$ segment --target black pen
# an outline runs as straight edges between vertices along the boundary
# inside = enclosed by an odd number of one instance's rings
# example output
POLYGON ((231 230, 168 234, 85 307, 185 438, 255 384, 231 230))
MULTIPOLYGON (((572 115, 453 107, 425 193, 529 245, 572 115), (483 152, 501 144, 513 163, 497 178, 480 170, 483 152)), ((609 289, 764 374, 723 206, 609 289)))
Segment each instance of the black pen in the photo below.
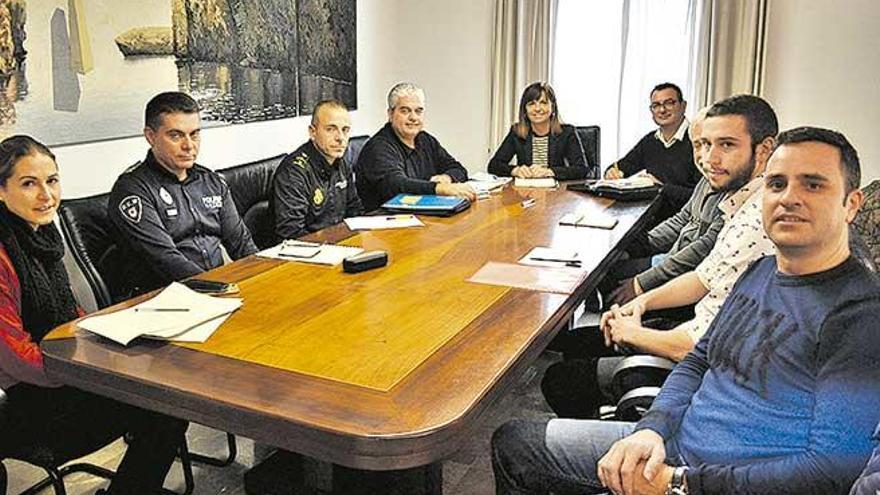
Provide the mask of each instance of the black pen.
POLYGON ((148 307, 146 308, 135 308, 136 312, 144 311, 145 312, 151 311, 152 312, 186 312, 191 311, 187 308, 152 308, 148 307))
POLYGON ((534 261, 553 262, 564 263, 569 266, 581 266, 581 261, 574 259, 561 259, 551 258, 533 257, 529 259, 534 261))

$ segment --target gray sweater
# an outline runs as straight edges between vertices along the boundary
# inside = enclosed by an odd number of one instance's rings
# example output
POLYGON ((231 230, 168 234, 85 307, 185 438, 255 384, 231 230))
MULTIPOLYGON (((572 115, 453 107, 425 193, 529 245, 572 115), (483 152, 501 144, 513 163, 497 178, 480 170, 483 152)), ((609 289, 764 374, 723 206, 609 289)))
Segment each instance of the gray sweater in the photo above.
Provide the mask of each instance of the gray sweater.
POLYGON ((682 274, 692 271, 708 254, 714 246, 717 235, 723 226, 724 218, 717 205, 726 194, 712 190, 704 177, 697 184, 689 200, 679 212, 648 232, 648 246, 653 253, 668 253, 661 263, 640 274, 636 278, 641 288, 645 291, 655 288, 682 274))

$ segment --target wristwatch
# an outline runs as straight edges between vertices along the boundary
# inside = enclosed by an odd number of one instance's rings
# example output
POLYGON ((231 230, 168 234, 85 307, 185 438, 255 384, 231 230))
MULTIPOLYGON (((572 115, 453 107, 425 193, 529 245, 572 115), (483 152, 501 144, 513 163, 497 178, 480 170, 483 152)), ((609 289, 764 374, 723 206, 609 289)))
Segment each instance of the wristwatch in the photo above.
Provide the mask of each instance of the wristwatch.
POLYGON ((666 489, 665 495, 688 495, 688 490, 686 476, 687 466, 680 466, 674 468, 672 477, 666 489))

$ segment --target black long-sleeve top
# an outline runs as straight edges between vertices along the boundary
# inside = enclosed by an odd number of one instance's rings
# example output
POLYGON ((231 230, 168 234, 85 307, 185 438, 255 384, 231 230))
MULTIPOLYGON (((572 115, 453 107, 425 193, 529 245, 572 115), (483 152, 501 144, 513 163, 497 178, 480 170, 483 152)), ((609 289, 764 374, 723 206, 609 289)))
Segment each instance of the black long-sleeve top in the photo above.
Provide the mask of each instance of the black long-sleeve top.
POLYGON ((663 182, 663 195, 668 198, 675 207, 675 212, 688 201, 697 182, 701 179, 701 175, 694 164, 693 157, 693 148, 687 130, 684 134, 683 138, 667 148, 655 135, 656 131, 652 131, 644 136, 624 157, 617 161, 618 167, 627 177, 644 169, 663 182))
POLYGON ((275 227, 274 232, 278 240, 295 238, 340 222, 345 218, 362 214, 363 210, 360 200, 356 192, 351 166, 342 158, 337 159, 331 166, 310 140, 283 159, 273 175, 270 208, 275 227))
POLYGON ((222 265, 221 243, 231 258, 238 259, 258 251, 249 231, 239 215, 227 185, 217 173, 197 164, 189 170, 186 179, 182 181, 162 167, 150 151, 144 161, 130 168, 118 178, 111 191, 107 214, 120 233, 120 247, 125 253, 128 290, 132 293, 144 292, 222 265))
MULTIPOLYGON (((598 175, 597 165, 590 166, 585 158, 581 144, 574 127, 566 124, 562 126, 562 132, 555 135, 551 133, 548 140, 548 158, 547 163, 557 179, 561 180, 582 179, 598 175)), ((491 159, 488 165, 488 172, 500 176, 510 176, 513 166, 509 162, 515 156, 517 165, 532 165, 532 141, 534 136, 531 132, 524 138, 519 137, 512 128, 491 159)))
POLYGON ((384 127, 367 141, 359 156, 356 166, 356 178, 358 193, 367 212, 373 210, 398 193, 427 194, 435 194, 437 184, 429 180, 433 175, 448 174, 455 182, 465 182, 468 177, 465 167, 442 147, 436 138, 424 131, 420 132, 415 139, 415 148, 410 148, 399 139, 390 124, 386 123, 384 127))

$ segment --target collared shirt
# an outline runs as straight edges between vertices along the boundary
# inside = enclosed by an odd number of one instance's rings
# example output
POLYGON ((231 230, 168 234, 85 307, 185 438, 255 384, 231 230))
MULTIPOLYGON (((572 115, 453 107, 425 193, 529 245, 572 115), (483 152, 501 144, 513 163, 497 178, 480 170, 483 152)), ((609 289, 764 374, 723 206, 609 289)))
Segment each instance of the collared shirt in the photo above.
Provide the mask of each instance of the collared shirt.
POLYGON ((292 239, 324 228, 340 222, 347 217, 359 215, 364 211, 356 192, 351 166, 342 157, 330 165, 310 140, 286 157, 280 164, 273 175, 270 208, 274 222, 274 231, 277 239, 292 239))
POLYGON ((717 314, 740 275, 745 272, 751 263, 764 256, 775 254, 775 247, 766 234, 762 224, 763 176, 758 176, 729 197, 719 203, 718 207, 725 215, 725 222, 709 255, 696 267, 695 271, 701 282, 708 289, 708 293, 694 306, 695 318, 684 325, 695 342, 703 335, 717 314))
POLYGON ((108 215, 121 235, 120 247, 127 252, 127 282, 132 293, 143 292, 214 268, 223 264, 221 244, 233 260, 257 252, 250 233, 239 215, 227 185, 220 175, 198 164, 188 170, 186 179, 182 181, 161 166, 150 151, 144 161, 128 169, 118 178, 111 191, 108 206, 108 215))
POLYGON ((441 146, 438 140, 423 130, 415 137, 415 148, 411 148, 402 142, 393 130, 390 123, 386 123, 384 127, 368 140, 360 154, 355 168, 358 192, 366 210, 371 211, 398 193, 424 194, 435 194, 436 183, 430 181, 431 176, 443 174, 449 175, 455 183, 467 181, 467 170, 441 146))
POLYGON ((689 127, 689 121, 685 117, 679 127, 675 133, 668 141, 665 139, 661 129, 659 127, 653 135, 663 144, 665 148, 668 148, 675 144, 676 141, 682 141, 689 127))

